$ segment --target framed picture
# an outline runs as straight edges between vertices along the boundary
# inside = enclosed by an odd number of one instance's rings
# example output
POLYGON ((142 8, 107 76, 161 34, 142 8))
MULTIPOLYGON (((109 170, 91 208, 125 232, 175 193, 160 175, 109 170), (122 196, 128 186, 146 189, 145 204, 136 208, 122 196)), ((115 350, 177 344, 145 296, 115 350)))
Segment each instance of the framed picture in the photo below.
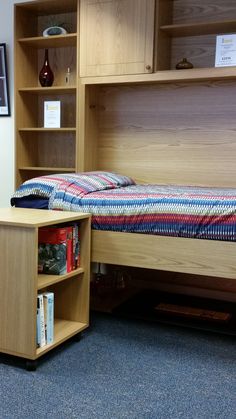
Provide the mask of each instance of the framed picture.
POLYGON ((9 91, 8 88, 7 61, 6 63, 6 44, 2 43, 0 43, 0 116, 9 116, 10 114, 9 91))

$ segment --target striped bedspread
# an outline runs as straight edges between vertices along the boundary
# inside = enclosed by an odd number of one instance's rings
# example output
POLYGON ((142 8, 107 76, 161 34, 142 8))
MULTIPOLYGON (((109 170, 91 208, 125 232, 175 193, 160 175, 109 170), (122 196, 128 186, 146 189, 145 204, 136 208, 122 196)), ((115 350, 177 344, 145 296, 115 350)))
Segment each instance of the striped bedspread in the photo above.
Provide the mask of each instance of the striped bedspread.
POLYGON ((14 205, 14 199, 29 195, 49 198, 49 209, 91 212, 92 216, 92 229, 107 230, 183 237, 232 241, 236 241, 236 189, 230 188, 215 188, 167 185, 136 185, 130 178, 107 172, 90 172, 86 174, 45 176, 25 182, 16 192, 11 200, 14 205))

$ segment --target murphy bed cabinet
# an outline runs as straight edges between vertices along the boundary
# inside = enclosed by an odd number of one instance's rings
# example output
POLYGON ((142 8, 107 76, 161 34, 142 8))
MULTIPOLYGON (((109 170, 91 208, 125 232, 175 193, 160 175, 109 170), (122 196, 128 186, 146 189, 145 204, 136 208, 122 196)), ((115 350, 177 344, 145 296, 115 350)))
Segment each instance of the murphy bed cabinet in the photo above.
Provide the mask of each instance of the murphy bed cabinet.
MULTIPOLYGON (((38 0, 15 5, 15 104, 16 126, 16 187, 23 181, 40 174, 94 170, 110 170, 132 176, 138 182, 174 183, 200 185, 207 181, 209 185, 235 187, 235 157, 236 151, 235 130, 236 67, 215 68, 214 63, 215 57, 216 35, 236 33, 236 9, 235 0, 83 0, 38 0), (44 99, 61 100, 62 108, 62 120, 61 129, 43 129, 43 103, 44 99), (50 63, 55 75, 54 85, 49 88, 39 87, 38 74, 42 64, 45 47, 49 49, 50 63), (53 22, 68 22, 70 27, 67 35, 42 37, 42 30, 53 22), (175 65, 185 57, 193 64, 194 69, 176 70, 175 65), (75 76, 72 86, 65 86, 65 73, 68 66, 75 76)), ((225 279, 220 287, 225 287, 225 279)))
POLYGON ((77 10, 78 4, 77 0, 46 0, 15 4, 15 95, 16 161, 16 185, 32 177, 51 173, 70 172, 75 172, 76 166, 78 127, 78 110, 77 106, 78 84, 78 56, 77 52, 78 38, 78 15, 77 10), (43 116, 44 101, 57 101, 61 101, 61 128, 44 128, 43 116), (54 75, 54 84, 50 87, 41 87, 39 80, 39 72, 43 65, 45 48, 49 50, 49 62, 54 75), (43 30, 50 26, 62 24, 69 30, 66 35, 43 37, 43 30), (70 67, 70 80, 66 85, 66 72, 70 67))
POLYGON ((0 291, 0 316, 1 320, 0 337, 0 352, 22 357, 28 359, 27 366, 32 369, 35 365, 33 361, 69 338, 78 334, 88 326, 89 320, 89 276, 90 264, 90 215, 74 212, 64 212, 14 208, 0 209, 0 264, 1 268, 0 291), (63 275, 54 275, 38 274, 38 231, 40 227, 66 224, 70 225, 74 222, 78 223, 80 234, 80 266, 75 270, 63 275), (49 291, 54 293, 54 339, 53 343, 36 349, 36 321, 37 293, 49 291))

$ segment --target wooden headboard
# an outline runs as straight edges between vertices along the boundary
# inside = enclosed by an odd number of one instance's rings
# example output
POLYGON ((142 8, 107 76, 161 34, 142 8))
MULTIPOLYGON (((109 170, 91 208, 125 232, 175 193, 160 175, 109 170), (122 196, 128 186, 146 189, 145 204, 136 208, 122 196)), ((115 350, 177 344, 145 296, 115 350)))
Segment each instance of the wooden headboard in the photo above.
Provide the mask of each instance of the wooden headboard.
POLYGON ((109 170, 132 176, 137 181, 142 183, 181 184, 219 186, 236 186, 236 82, 232 81, 155 84, 134 84, 103 86, 86 86, 85 90, 87 107, 85 127, 81 130, 86 136, 86 150, 80 150, 84 155, 85 166, 83 170, 109 170))

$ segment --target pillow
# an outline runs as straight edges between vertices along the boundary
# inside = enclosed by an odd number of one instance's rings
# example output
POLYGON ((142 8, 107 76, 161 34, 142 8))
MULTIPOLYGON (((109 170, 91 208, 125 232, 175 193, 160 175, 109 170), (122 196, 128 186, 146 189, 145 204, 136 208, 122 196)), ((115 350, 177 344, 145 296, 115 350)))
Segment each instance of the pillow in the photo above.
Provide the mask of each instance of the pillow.
POLYGON ((16 198, 22 198, 28 196, 36 196, 49 199, 55 191, 67 191, 69 190, 75 192, 81 196, 90 192, 108 189, 112 189, 124 186, 134 185, 135 183, 130 177, 121 175, 116 173, 101 171, 94 171, 92 172, 85 172, 66 174, 56 174, 37 177, 26 181, 16 190, 11 199, 11 206, 15 205, 16 201, 16 198))

